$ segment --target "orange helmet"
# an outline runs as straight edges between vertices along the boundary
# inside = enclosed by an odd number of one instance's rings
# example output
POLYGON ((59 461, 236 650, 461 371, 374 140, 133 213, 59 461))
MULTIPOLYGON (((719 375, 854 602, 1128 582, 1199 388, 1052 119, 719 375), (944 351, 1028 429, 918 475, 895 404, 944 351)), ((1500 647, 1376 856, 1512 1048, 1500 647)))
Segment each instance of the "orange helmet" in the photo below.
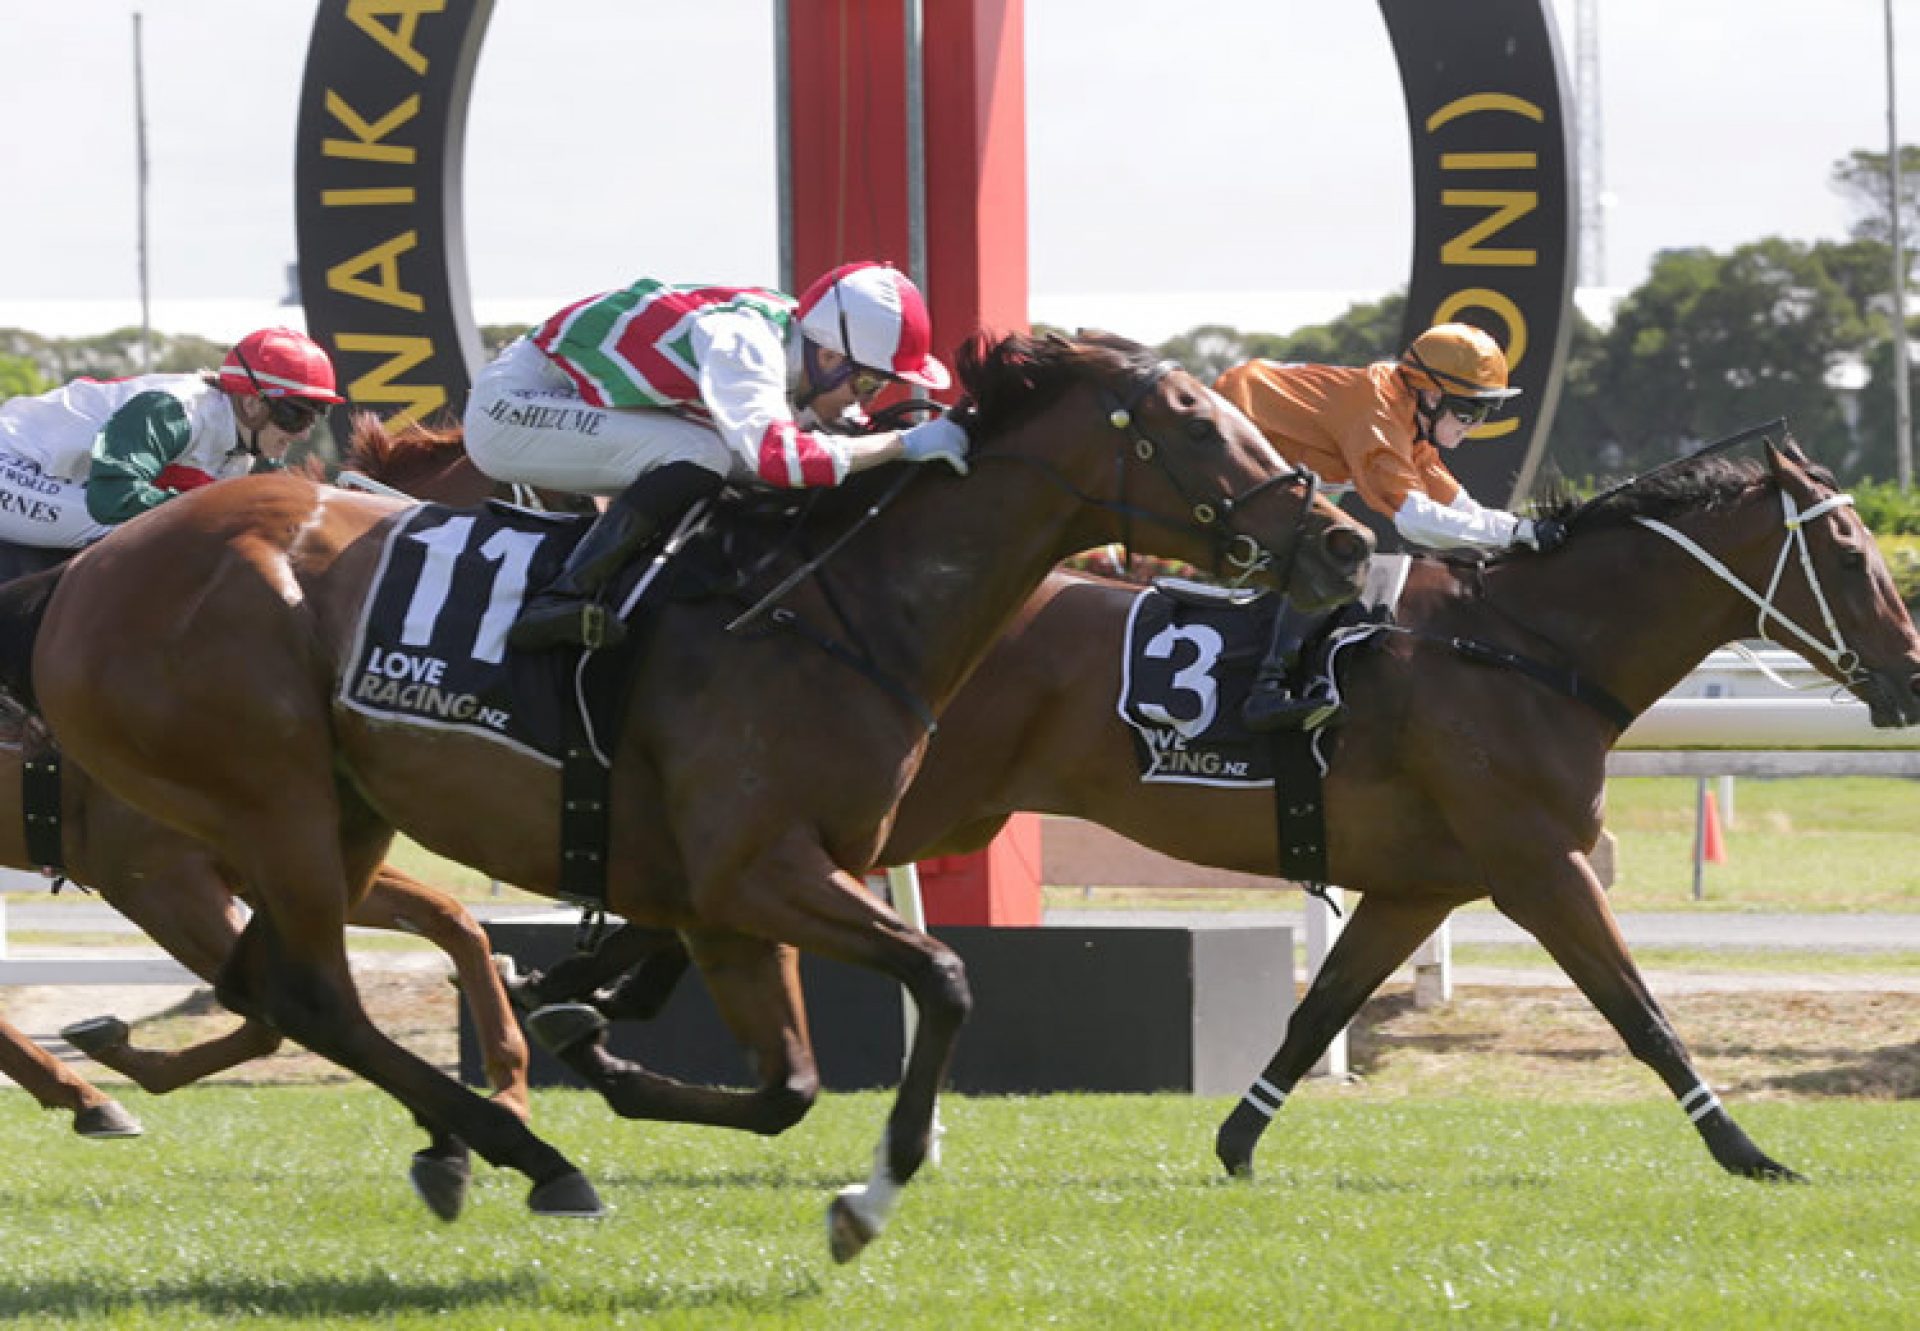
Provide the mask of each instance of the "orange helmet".
POLYGON ((1436 391, 1447 397, 1502 403, 1520 394, 1520 389, 1508 387, 1508 364, 1500 347, 1488 333, 1460 322, 1433 326, 1418 337, 1403 353, 1399 363, 1417 389, 1436 391))

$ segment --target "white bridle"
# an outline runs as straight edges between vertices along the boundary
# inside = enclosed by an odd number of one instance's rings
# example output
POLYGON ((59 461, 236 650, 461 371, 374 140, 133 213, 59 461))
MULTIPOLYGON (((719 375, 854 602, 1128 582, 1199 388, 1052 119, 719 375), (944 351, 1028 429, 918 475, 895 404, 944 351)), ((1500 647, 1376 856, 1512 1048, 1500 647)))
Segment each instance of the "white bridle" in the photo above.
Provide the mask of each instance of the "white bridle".
MULTIPOLYGON (((1768 633, 1769 620, 1779 622, 1846 681, 1857 679, 1861 658, 1846 645, 1812 561, 1805 530, 1809 523, 1839 507, 1854 505, 1852 495, 1838 492, 1801 513, 1792 494, 1781 488, 1785 538, 1764 596, 1749 586, 1716 557, 1670 524, 1641 515, 1634 521, 1670 539, 1758 608, 1757 636, 1772 643, 1776 640, 1768 633), (1775 607, 1774 600, 1787 567, 1790 553, 1797 549, 1799 560, 1832 644, 1823 643, 1775 607)), ((1737 643, 1734 648, 1749 658, 1770 680, 1784 687, 1794 687, 1737 643)))

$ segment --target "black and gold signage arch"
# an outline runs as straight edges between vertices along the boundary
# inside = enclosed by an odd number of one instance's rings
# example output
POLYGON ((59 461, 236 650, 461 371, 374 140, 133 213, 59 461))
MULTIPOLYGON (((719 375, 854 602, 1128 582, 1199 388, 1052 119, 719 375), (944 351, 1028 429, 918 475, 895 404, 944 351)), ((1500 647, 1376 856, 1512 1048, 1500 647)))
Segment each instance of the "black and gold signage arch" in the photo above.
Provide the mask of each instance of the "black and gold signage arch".
MULTIPOLYGON (((405 421, 461 409, 481 350, 468 290, 460 196, 466 117, 473 75, 494 0, 323 0, 317 10, 306 67, 297 138, 297 212, 302 296, 309 330, 333 352, 351 405, 405 421)), ((1505 503, 1530 480, 1550 424, 1570 329, 1574 208, 1566 101, 1547 0, 1380 0, 1401 72, 1413 149, 1416 222, 1406 336, 1432 323, 1456 318, 1483 326, 1508 347, 1522 395, 1517 410, 1480 432, 1516 446, 1467 448, 1451 460, 1470 491, 1487 503, 1505 503)))
POLYGON ((343 393, 353 407, 408 422, 462 409, 480 345, 467 284, 461 179, 470 88, 493 0, 322 0, 317 9, 306 65, 297 132, 296 201, 301 295, 309 331, 335 356, 343 393))

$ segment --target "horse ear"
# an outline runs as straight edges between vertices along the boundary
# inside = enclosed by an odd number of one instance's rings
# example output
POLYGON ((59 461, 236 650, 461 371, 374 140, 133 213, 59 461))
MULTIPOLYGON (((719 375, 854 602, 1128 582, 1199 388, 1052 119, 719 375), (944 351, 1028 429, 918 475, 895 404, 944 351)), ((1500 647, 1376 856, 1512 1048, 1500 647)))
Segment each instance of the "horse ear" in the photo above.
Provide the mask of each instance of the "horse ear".
POLYGON ((1791 435, 1785 435, 1777 446, 1771 439, 1767 440, 1767 454, 1771 471, 1778 477, 1788 463, 1802 472, 1813 464, 1791 435))

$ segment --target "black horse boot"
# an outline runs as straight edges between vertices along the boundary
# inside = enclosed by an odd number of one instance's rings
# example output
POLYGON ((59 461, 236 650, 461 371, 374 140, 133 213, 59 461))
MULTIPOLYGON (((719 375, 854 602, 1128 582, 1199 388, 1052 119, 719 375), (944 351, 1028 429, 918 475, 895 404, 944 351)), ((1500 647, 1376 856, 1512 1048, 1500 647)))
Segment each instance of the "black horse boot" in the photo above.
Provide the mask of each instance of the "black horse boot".
POLYGON ((1332 700, 1297 697, 1287 682, 1297 665, 1305 638, 1316 622, 1316 618, 1296 610, 1284 597, 1277 606, 1272 640, 1241 710, 1241 720, 1250 732, 1259 733, 1322 727, 1338 719, 1342 708, 1332 700))
POLYGON ((643 474, 613 500, 575 546, 555 581, 528 602, 507 635, 507 643, 514 650, 533 651, 568 645, 596 648, 616 646, 626 635, 625 624, 595 597, 629 559, 667 530, 690 505, 719 491, 723 478, 694 463, 678 461, 643 474))

